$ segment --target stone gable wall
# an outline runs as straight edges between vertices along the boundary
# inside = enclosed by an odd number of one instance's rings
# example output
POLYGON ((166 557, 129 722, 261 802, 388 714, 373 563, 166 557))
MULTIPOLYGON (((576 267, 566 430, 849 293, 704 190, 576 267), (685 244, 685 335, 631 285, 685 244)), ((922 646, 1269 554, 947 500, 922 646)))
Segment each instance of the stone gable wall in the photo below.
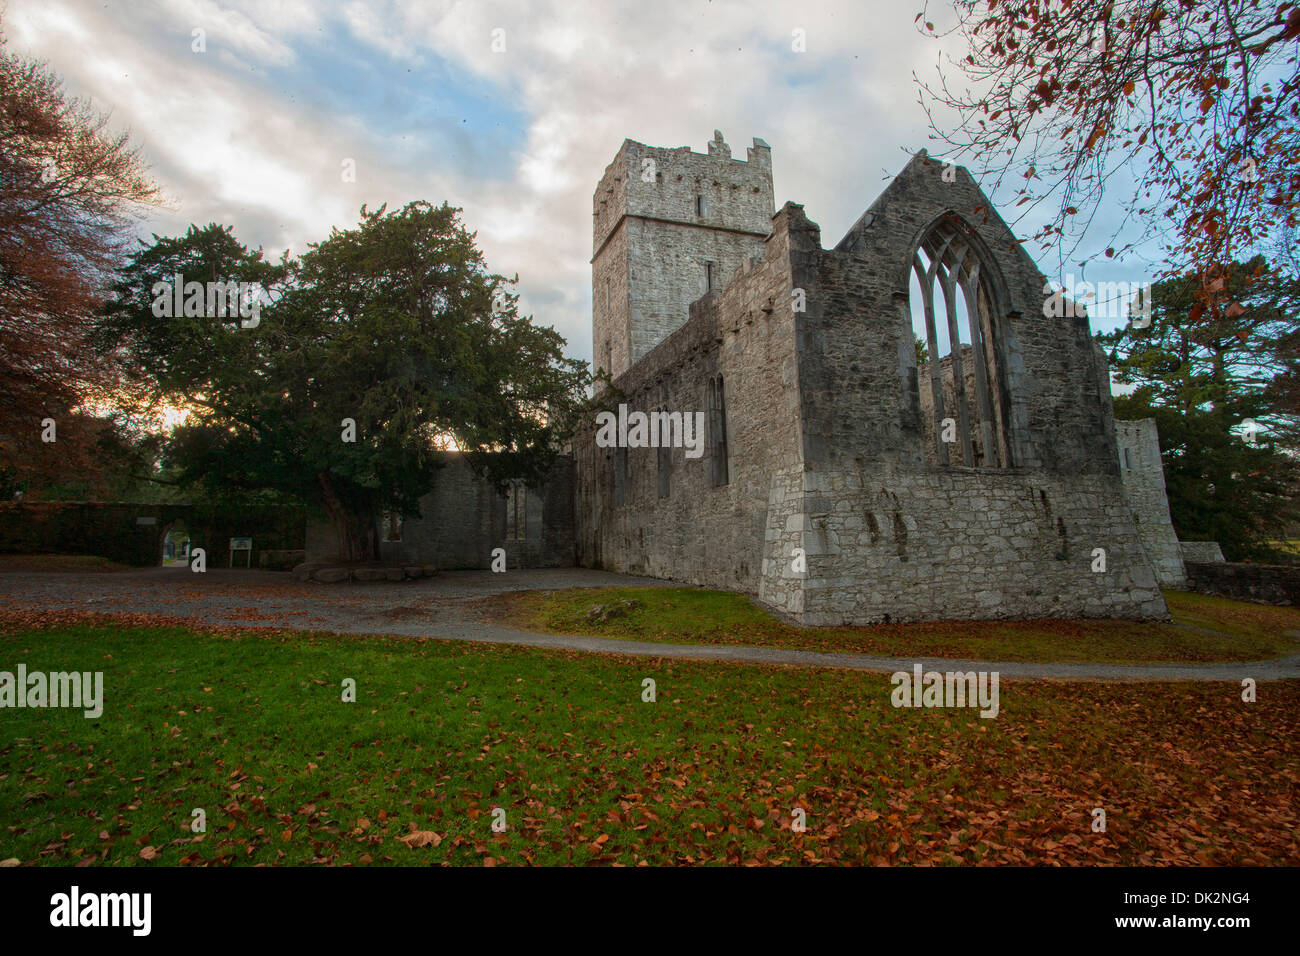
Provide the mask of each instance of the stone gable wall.
POLYGON ((881 462, 920 463, 920 408, 911 398, 916 367, 912 327, 907 304, 910 256, 929 226, 949 211, 960 215, 973 231, 998 273, 989 277, 1000 307, 994 314, 994 334, 1014 467, 1066 475, 1101 473, 1118 477, 1108 376, 1103 356, 1095 349, 1086 315, 1044 317, 1044 277, 964 168, 956 168, 956 182, 942 182, 942 166, 920 155, 909 164, 836 247, 820 256, 822 298, 810 296, 808 314, 801 330, 801 351, 824 369, 824 377, 810 371, 802 376, 810 417, 820 421, 807 429, 810 443, 820 432, 840 456, 873 456, 881 462), (850 372, 847 395, 838 378, 844 369, 850 372), (885 402, 871 401, 872 394, 902 396, 885 402))

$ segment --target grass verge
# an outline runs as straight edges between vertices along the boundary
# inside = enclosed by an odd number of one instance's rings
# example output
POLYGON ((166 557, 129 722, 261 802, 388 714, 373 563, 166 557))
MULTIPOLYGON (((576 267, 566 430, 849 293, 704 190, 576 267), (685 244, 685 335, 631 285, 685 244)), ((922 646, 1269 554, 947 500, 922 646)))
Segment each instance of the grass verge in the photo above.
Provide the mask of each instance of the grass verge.
POLYGON ((771 647, 828 652, 852 652, 882 656, 920 656, 1009 661, 1125 663, 1198 663, 1267 660, 1298 652, 1300 645, 1288 631, 1300 631, 1300 609, 1272 607, 1183 592, 1164 592, 1175 624, 1103 619, 1068 620, 952 622, 805 629, 786 623, 741 594, 692 588, 575 588, 556 591, 515 592, 490 599, 482 604, 488 616, 509 627, 539 632, 673 643, 771 647), (627 613, 603 621, 590 617, 593 607, 633 602, 627 613))

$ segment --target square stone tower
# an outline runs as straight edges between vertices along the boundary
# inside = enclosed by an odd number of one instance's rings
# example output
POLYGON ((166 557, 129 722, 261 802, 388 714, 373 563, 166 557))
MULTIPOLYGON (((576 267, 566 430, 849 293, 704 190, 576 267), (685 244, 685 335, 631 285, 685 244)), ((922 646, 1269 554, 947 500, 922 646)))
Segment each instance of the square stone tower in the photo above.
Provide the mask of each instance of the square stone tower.
POLYGON ((593 197, 593 367, 619 376, 687 320, 690 304, 712 290, 722 290, 745 260, 763 255, 774 209, 770 146, 756 137, 745 161, 735 160, 721 133, 716 131, 705 155, 686 147, 660 148, 626 140, 604 174, 593 197))

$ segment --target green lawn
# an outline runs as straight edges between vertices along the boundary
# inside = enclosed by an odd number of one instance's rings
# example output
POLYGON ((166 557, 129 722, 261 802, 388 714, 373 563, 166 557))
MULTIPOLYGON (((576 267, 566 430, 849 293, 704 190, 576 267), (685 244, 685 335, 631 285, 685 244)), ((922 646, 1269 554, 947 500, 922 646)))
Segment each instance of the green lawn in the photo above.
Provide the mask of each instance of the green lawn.
POLYGON ((515 593, 484 601, 485 612, 500 622, 523 630, 688 644, 742 645, 897 656, 946 657, 997 661, 1150 663, 1266 660, 1300 652, 1300 609, 1266 606, 1182 592, 1164 592, 1175 624, 1100 619, 1017 622, 948 622, 806 629, 785 623, 741 594, 692 588, 575 588, 565 590, 515 593), (636 604, 627 614, 601 622, 587 617, 592 607, 616 605, 623 601, 636 604))
POLYGON ((1269 546, 1275 549, 1283 555, 1293 558, 1300 557, 1300 540, 1275 540, 1268 542, 1269 546))
POLYGON ((1300 781, 1300 682, 1261 683, 1258 703, 1243 704, 1236 683, 1132 684, 1002 682, 1000 716, 984 721, 973 710, 895 709, 887 674, 646 659, 400 638, 208 633, 99 624, 0 633, 0 670, 103 670, 104 715, 92 721, 76 710, 0 709, 0 859, 29 864, 335 864, 981 862, 1299 864, 1294 797, 1300 781), (1089 829, 1094 806, 1107 810, 1107 832, 1089 829), (506 810, 506 833, 490 831, 493 807, 506 810), (194 808, 207 812, 207 833, 189 830, 194 808), (343 679, 356 679, 357 703, 341 702, 343 679), (790 829, 796 806, 807 812, 807 833, 790 829), (657 702, 642 702, 645 678, 657 681, 657 702))

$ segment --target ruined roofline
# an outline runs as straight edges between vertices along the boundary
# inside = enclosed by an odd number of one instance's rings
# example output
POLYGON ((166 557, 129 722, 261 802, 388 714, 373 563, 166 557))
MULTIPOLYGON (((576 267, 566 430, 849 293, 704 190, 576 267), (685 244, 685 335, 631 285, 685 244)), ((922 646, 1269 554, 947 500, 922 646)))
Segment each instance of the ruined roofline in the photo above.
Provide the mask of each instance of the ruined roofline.
MULTIPOLYGON (((655 146, 628 138, 625 138, 615 156, 615 160, 606 167, 607 173, 615 164, 619 156, 623 154, 630 145, 654 152, 679 154, 684 153, 693 157, 722 159, 748 166, 752 164, 750 159, 739 159, 731 155, 723 156, 713 148, 699 153, 688 145, 673 147, 655 146)), ((760 150, 772 151, 770 145, 760 137, 752 137, 752 145, 745 147, 748 156, 760 150)), ((709 141, 710 145, 717 144, 730 149, 729 145, 721 136, 721 132, 715 129, 715 138, 709 141)))
MULTIPOLYGON (((958 174, 954 182, 973 190, 979 201, 971 210, 960 209, 950 203, 946 205, 946 210, 913 235, 913 239, 919 243, 934 224, 946 216, 954 216, 962 222, 987 259, 996 259, 1001 255, 1008 255, 1032 271, 1040 285, 1045 287, 1049 280, 1024 246, 1026 240, 1018 238, 995 204, 989 198, 967 167, 953 163, 958 174), (1000 239, 987 231, 989 227, 1004 234, 1000 239), (1004 251, 1001 240, 1006 239, 1004 251)), ((862 254, 854 248, 869 232, 891 198, 900 193, 904 195, 909 188, 908 182, 917 166, 938 167, 940 173, 947 162, 941 157, 931 157, 926 149, 920 149, 886 185, 868 207, 830 251, 861 258, 862 254)), ((900 277, 906 277, 911 269, 910 264, 899 264, 900 277)), ((1079 317, 1083 306, 1070 302, 1075 318, 1079 317)), ((906 290, 909 279, 900 278, 899 292, 906 290)))
MULTIPOLYGON (((702 152, 695 152, 690 146, 668 147, 655 146, 631 139, 625 138, 611 161, 606 167, 597 185, 597 195, 601 185, 608 180, 630 147, 636 147, 653 152, 678 155, 683 154, 705 160, 712 158, 742 165, 749 167, 755 165, 753 160, 758 158, 759 151, 766 150, 769 154, 768 161, 757 165, 770 167, 770 145, 759 137, 752 137, 752 145, 745 148, 748 159, 739 159, 731 155, 723 156, 713 150, 702 152)), ((724 140, 716 139, 709 142, 730 148, 724 140)), ((715 130, 715 137, 720 136, 719 131, 715 130)))
MULTIPOLYGON (((914 154, 883 188, 863 213, 849 228, 832 249, 837 252, 845 251, 842 247, 848 245, 854 237, 870 227, 887 196, 897 183, 916 164, 944 166, 945 162, 942 158, 931 157, 926 149, 922 148, 914 154)), ((953 163, 954 169, 967 177, 984 198, 987 210, 1002 219, 967 167, 953 163)))

